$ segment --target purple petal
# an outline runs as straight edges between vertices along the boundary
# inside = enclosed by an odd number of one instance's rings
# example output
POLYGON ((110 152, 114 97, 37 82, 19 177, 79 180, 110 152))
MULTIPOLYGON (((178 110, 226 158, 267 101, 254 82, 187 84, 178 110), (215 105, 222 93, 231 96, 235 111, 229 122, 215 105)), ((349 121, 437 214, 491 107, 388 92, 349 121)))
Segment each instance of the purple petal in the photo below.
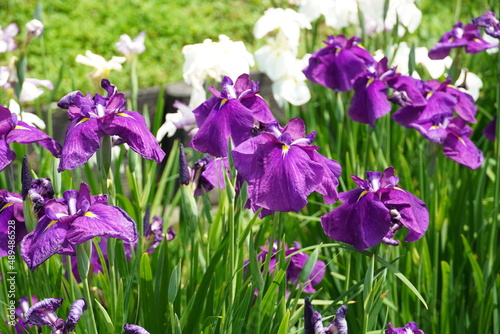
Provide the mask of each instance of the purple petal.
POLYGON ((323 329, 322 320, 321 314, 319 312, 315 311, 308 297, 305 298, 304 315, 305 319, 304 326, 304 330, 305 334, 315 334, 324 333, 323 329))
POLYGON ((329 159, 323 156, 315 151, 311 151, 310 155, 313 161, 320 163, 323 166, 324 170, 323 176, 319 185, 315 191, 323 195, 324 200, 326 204, 333 204, 337 201, 339 197, 337 189, 339 183, 338 179, 341 175, 342 169, 339 163, 333 159, 329 159))
MULTIPOLYGON (((493 117, 495 118, 484 128, 483 133, 484 135, 488 140, 493 142, 495 139, 496 125, 497 117, 493 117)), ((0 169, 1 171, 1 167, 0 169)))
POLYGON ((50 137, 40 130, 25 123, 21 121, 18 121, 16 126, 6 137, 6 142, 8 143, 17 142, 22 144, 26 144, 38 142, 42 146, 51 152, 55 157, 59 157, 61 154, 61 145, 54 140, 50 137))
POLYGON ((12 194, 4 190, 0 190, 0 257, 4 257, 9 255, 9 247, 10 233, 15 232, 15 245, 18 245, 27 233, 27 231, 23 215, 23 206, 21 198, 18 194, 12 194), (9 223, 14 221, 14 225, 9 223), (16 228, 12 230, 12 227, 16 228))
POLYGON ((483 155, 482 151, 478 149, 470 139, 464 136, 458 137, 454 134, 450 133, 446 138, 442 146, 443 150, 445 156, 473 170, 478 168, 482 166, 483 160, 483 155))
POLYGON ((456 97, 457 101, 455 106, 455 110, 460 117, 469 123, 477 123, 475 116, 477 112, 477 107, 474 102, 472 96, 457 89, 451 86, 448 86, 445 91, 456 97))
POLYGON ((409 105, 414 108, 422 110, 427 104, 426 98, 422 95, 421 90, 422 86, 424 85, 423 81, 409 76, 399 76, 388 80, 388 85, 395 90, 401 94, 397 100, 392 102, 394 102, 403 106, 409 105))
POLYGON ((65 323, 65 330, 69 331, 73 331, 76 326, 77 323, 80 318, 85 310, 87 309, 87 304, 85 300, 86 299, 77 299, 77 300, 73 302, 69 310, 68 316, 65 323))
POLYGON ((236 99, 229 99, 219 107, 214 107, 209 115, 201 126, 191 142, 191 147, 201 152, 210 154, 216 157, 225 157, 228 153, 228 139, 230 136, 235 146, 240 144, 251 137, 253 126, 253 117, 252 112, 243 105, 236 99))
POLYGON ((201 195, 201 188, 208 192, 214 188, 225 189, 224 168, 228 174, 229 172, 229 163, 227 158, 216 158, 211 160, 205 167, 203 171, 200 175, 198 181, 198 186, 195 191, 195 195, 197 196, 201 195))
POLYGON ((348 334, 348 327, 347 322, 345 318, 347 313, 348 307, 345 305, 343 305, 337 309, 336 314, 334 321, 329 325, 327 333, 346 334, 348 334))
POLYGON ((55 310, 61 306, 63 299, 61 298, 47 298, 37 303, 30 308, 25 315, 27 324, 42 326, 43 325, 54 326, 58 318, 56 314, 55 315, 55 310))
POLYGON ((66 237, 69 227, 67 223, 59 221, 52 221, 48 216, 43 216, 38 223, 34 231, 27 234, 21 243, 21 256, 28 266, 32 271, 54 254, 58 253, 65 249, 68 245, 66 237))
POLYGON ((89 210, 84 215, 80 216, 73 221, 67 235, 68 242, 74 245, 78 245, 97 236, 106 237, 118 238, 130 243, 137 241, 137 233, 135 223, 128 215, 125 211, 118 207, 97 203, 90 206, 89 210))
POLYGON ((136 152, 146 159, 154 160, 159 163, 162 161, 166 154, 160 147, 157 141, 148 128, 142 115, 133 111, 121 111, 123 112, 116 113, 110 122, 106 120, 103 125, 105 134, 118 136, 122 139, 136 152))
POLYGON ((79 118, 75 118, 70 123, 67 130, 64 145, 62 151, 60 163, 58 170, 59 171, 76 169, 86 163, 89 159, 100 147, 100 135, 97 119, 79 118))
POLYGON ((2 139, 0 139, 0 172, 13 162, 12 161, 16 158, 16 157, 15 153, 11 150, 10 149, 7 143, 2 139))
POLYGON ((349 117, 355 121, 362 123, 370 124, 373 128, 375 124, 375 120, 390 112, 391 106, 387 98, 387 89, 385 83, 379 80, 371 81, 373 80, 366 77, 360 77, 355 81, 354 86, 355 93, 351 101, 351 105, 348 111, 349 117))
POLYGON ((192 111, 195 116, 197 127, 201 127, 208 117, 214 108, 219 105, 219 104, 221 100, 217 97, 211 97, 199 106, 192 111))
POLYGON ((140 326, 131 324, 125 324, 124 327, 124 334, 150 334, 150 333, 140 326))
POLYGON ((420 239, 425 233, 429 225, 429 213, 424 202, 412 194, 400 188, 397 188, 384 194, 382 198, 384 205, 390 209, 396 209, 401 216, 400 223, 409 229, 409 231, 405 239, 406 242, 412 242, 420 239))
POLYGON ((391 225, 389 211, 374 193, 369 192, 363 195, 363 190, 358 188, 353 191, 349 192, 349 200, 325 215, 321 217, 321 224, 326 235, 335 240, 345 242, 352 245, 358 250, 364 250, 380 242, 384 236, 388 233, 391 225))

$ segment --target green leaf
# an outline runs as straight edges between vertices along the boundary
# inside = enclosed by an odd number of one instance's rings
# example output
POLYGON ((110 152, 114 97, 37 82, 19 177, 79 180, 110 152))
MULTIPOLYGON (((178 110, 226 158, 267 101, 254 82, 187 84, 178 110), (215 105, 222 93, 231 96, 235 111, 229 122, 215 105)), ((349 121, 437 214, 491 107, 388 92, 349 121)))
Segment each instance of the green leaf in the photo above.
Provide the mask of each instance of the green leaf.
POLYGON ((112 333, 115 331, 115 327, 109 315, 104 307, 95 299, 94 298, 94 303, 98 306, 98 310, 103 318, 104 318, 104 322, 106 327, 107 333, 112 333))
POLYGON ((280 324, 277 334, 287 334, 288 332, 288 327, 290 315, 290 310, 287 310, 285 315, 280 324))
POLYGON ((172 303, 174 302, 178 292, 180 284, 181 278, 181 267, 182 263, 181 259, 172 272, 170 279, 168 290, 168 301, 172 303))
POLYGON ((301 283, 305 283, 309 278, 311 274, 312 273, 318 259, 320 248, 321 250, 321 245, 318 245, 318 246, 309 257, 299 275, 298 279, 301 283))

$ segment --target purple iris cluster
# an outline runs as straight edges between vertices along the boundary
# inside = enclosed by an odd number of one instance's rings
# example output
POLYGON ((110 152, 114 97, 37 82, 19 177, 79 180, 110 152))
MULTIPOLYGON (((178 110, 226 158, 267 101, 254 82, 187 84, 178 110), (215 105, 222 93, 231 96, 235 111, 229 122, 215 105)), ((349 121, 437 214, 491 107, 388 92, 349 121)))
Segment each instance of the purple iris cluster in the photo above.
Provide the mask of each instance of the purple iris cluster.
MULTIPOLYGON (((397 73, 395 68, 388 68, 386 57, 377 62, 361 45, 358 37, 348 39, 343 35, 329 37, 325 47, 315 52, 311 57, 308 66, 302 71, 310 81, 341 92, 354 91, 348 112, 349 117, 358 122, 368 124, 373 127, 377 119, 389 113, 392 108, 391 102, 400 107, 392 116, 395 121, 402 126, 418 130, 426 140, 442 145, 445 156, 471 169, 478 169, 483 163, 483 154, 469 138, 472 134, 472 128, 466 123, 476 123, 477 108, 472 97, 451 85, 449 79, 442 82, 435 80, 425 81, 397 73)), ((479 26, 484 27, 486 32, 493 36, 500 35, 498 21, 493 12, 489 12, 474 20, 474 24, 469 24, 464 27, 461 22, 457 23, 451 31, 445 34, 429 53, 430 59, 441 59, 447 56, 452 48, 464 47, 467 53, 475 53, 498 46, 498 43, 490 43, 481 38, 479 26)), ((491 129, 485 133, 491 139, 491 129)))

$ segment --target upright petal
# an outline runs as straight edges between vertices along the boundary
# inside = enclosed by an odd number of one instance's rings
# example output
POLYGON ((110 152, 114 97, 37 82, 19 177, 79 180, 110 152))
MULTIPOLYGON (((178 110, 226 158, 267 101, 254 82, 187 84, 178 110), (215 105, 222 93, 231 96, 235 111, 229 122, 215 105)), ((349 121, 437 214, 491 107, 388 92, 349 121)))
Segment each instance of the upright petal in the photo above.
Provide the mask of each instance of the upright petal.
POLYGON ((121 138, 136 152, 146 159, 154 160, 159 163, 162 161, 166 154, 160 147, 154 136, 148 128, 142 115, 133 111, 121 111, 123 112, 116 113, 112 119, 104 121, 102 125, 105 133, 109 135, 115 135, 121 138))
POLYGON ((73 331, 75 328, 78 321, 79 320, 83 313, 87 308, 87 304, 85 300, 86 299, 77 299, 77 300, 73 302, 70 308, 65 324, 65 330, 69 331, 73 331))

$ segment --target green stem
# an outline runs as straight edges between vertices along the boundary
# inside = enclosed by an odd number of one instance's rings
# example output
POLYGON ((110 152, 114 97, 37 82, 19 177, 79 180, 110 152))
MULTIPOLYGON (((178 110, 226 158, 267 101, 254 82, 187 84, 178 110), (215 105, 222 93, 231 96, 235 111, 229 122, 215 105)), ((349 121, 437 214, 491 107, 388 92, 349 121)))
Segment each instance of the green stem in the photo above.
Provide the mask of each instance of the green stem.
POLYGON ((130 63, 131 67, 131 78, 130 76, 131 82, 131 97, 132 109, 133 111, 137 111, 138 105, 137 106, 138 94, 138 86, 137 65, 137 58, 133 58, 130 63))
POLYGON ((98 333, 95 317, 92 304, 92 296, 91 298, 89 283, 87 278, 81 280, 83 285, 85 298, 87 302, 87 308, 89 311, 90 315, 91 331, 88 332, 94 333, 98 333))

